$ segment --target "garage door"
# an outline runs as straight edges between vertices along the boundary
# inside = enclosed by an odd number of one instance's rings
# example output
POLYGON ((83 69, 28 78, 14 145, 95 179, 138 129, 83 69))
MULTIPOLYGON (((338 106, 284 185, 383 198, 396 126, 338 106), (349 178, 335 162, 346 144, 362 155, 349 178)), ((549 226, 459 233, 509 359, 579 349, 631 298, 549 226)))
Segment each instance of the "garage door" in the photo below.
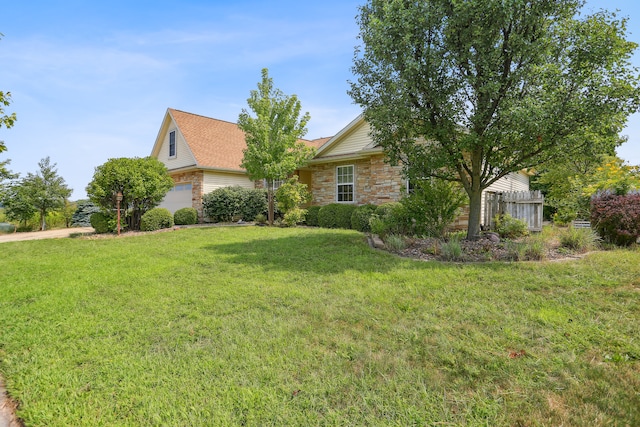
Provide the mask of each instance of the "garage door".
POLYGON ((192 183, 187 183, 185 184, 177 184, 167 193, 160 206, 167 209, 172 213, 181 208, 188 207, 192 207, 192 183))

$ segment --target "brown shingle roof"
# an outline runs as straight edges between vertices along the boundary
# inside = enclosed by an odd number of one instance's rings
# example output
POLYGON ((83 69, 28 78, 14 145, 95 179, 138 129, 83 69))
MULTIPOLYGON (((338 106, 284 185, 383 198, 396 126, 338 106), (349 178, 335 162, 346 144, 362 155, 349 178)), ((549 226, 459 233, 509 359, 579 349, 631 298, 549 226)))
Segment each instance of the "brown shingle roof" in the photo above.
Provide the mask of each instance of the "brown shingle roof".
MULTIPOLYGON (((169 108, 170 113, 192 152, 199 167, 208 167, 235 170, 243 170, 240 166, 244 155, 243 151, 246 147, 245 136, 244 132, 238 128, 237 124, 169 108)), ((303 140, 307 145, 318 148, 330 139, 330 137, 316 139, 311 141, 303 140)))
POLYGON ((210 167, 235 170, 243 170, 240 166, 243 156, 243 151, 246 147, 245 136, 236 124, 173 109, 168 109, 190 148, 199 167, 210 167))

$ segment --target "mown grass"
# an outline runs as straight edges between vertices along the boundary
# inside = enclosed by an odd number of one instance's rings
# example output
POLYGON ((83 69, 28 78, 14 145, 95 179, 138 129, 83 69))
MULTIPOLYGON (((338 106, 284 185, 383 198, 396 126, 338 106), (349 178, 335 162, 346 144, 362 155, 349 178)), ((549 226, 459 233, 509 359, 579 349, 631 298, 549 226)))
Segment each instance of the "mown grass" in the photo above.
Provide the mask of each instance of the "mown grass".
POLYGON ((192 229, 119 239, 67 239, 3 244, 0 265, 0 370, 12 395, 20 402, 19 414, 29 426, 164 425, 640 425, 640 251, 606 251, 572 262, 457 264, 415 262, 369 249, 361 234, 346 230, 250 228, 192 229))

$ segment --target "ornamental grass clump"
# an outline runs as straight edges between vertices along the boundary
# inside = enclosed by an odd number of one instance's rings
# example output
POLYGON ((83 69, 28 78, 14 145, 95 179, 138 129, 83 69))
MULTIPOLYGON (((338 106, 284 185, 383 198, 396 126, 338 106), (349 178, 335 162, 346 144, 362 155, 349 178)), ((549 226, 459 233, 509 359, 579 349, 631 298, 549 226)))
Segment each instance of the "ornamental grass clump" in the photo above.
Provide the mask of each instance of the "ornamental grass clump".
POLYGON ((575 228, 571 226, 561 232, 559 236, 559 239, 561 247, 580 253, 599 248, 600 238, 591 228, 575 228))

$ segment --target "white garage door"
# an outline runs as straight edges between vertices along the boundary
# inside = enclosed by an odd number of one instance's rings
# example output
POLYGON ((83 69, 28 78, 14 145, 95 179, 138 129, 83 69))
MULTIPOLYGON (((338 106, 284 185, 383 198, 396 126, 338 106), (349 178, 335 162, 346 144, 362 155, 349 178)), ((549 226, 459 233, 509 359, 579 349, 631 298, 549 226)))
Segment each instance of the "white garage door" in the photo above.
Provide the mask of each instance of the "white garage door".
POLYGON ((168 192, 160 205, 160 207, 168 209, 172 213, 181 208, 188 207, 192 207, 192 183, 187 183, 185 184, 177 184, 168 192))

